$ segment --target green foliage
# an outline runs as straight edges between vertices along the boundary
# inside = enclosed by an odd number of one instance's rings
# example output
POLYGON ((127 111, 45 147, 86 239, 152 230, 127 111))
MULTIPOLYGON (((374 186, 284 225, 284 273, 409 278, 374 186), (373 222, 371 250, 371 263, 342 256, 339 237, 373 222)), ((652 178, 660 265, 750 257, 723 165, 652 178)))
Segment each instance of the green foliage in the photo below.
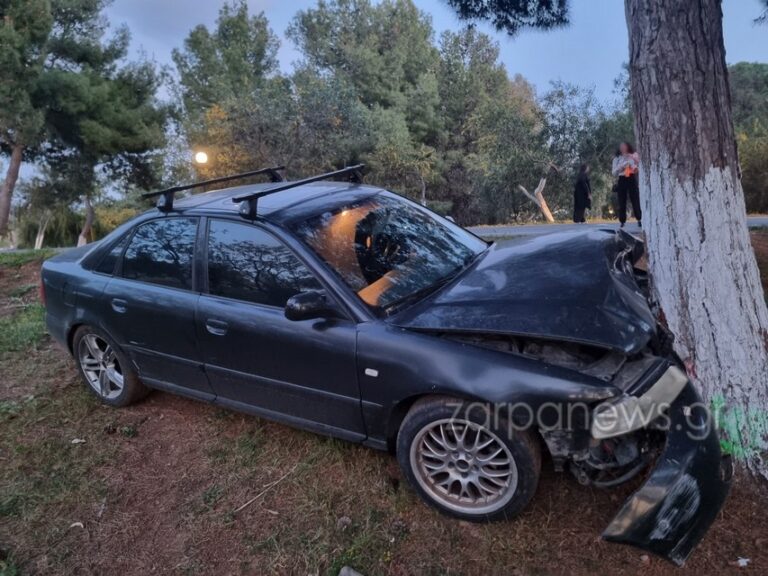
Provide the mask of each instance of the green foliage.
MULTIPOLYGON (((296 14, 287 34, 300 47, 304 60, 290 76, 283 76, 266 67, 255 69, 247 89, 235 92, 226 66, 219 65, 221 48, 215 42, 223 35, 222 22, 245 32, 253 19, 243 5, 223 8, 215 30, 194 29, 185 42, 184 51, 174 53, 181 80, 179 92, 185 109, 181 123, 192 148, 208 152, 209 164, 195 168, 202 179, 269 164, 285 163, 290 178, 364 161, 368 167, 370 180, 426 202, 438 204, 463 224, 533 218, 539 210, 515 189, 521 184, 532 190, 553 163, 561 169, 549 179, 547 193, 553 208, 570 208, 572 179, 578 164, 587 160, 608 169, 614 140, 625 124, 613 120, 625 111, 600 107, 591 91, 559 83, 539 101, 531 85, 520 76, 510 79, 499 61, 499 47, 492 39, 472 28, 443 33, 435 47, 430 19, 419 11, 410 0, 388 0, 375 4, 368 0, 331 0, 296 14), (204 89, 194 86, 197 77, 206 79, 204 89)), ((268 46, 267 23, 260 19, 258 29, 242 35, 241 42, 268 46)))
POLYGON ((341 75, 354 85, 364 105, 404 108, 409 90, 414 89, 420 84, 421 76, 435 70, 437 63, 437 53, 431 42, 432 29, 429 17, 418 10, 410 0, 385 0, 375 5, 369 0, 331 0, 318 2, 317 7, 299 12, 286 34, 299 46, 309 66, 320 71, 341 75))
POLYGON ((455 9, 461 19, 473 21, 490 21, 496 29, 514 35, 524 29, 548 29, 567 25, 569 21, 568 14, 568 0, 508 0, 501 2, 497 0, 447 0, 448 4, 455 9))
POLYGON ((4 252, 0 252, 0 269, 5 268, 18 268, 31 262, 39 261, 41 262, 54 254, 54 252, 50 250, 18 250, 20 251, 4 252))
POLYGON ((263 13, 249 17, 247 5, 243 0, 232 2, 224 4, 220 10, 215 30, 210 31, 203 25, 196 26, 185 40, 183 49, 175 49, 172 56, 180 77, 181 98, 187 114, 196 120, 208 109, 225 101, 248 99, 262 84, 265 77, 277 69, 276 53, 279 46, 279 40, 268 27, 267 20, 263 13))
POLYGON ((740 164, 742 171, 741 178, 748 212, 768 213, 768 124, 765 128, 761 126, 754 128, 752 132, 738 132, 737 137, 740 164))
POLYGON ((87 149, 94 155, 114 155, 124 152, 141 152, 162 143, 163 114, 153 101, 158 79, 152 66, 146 63, 118 67, 119 61, 125 57, 129 39, 128 31, 121 27, 111 39, 104 40, 107 23, 100 17, 107 0, 10 0, 4 3, 0 28, 0 67, 5 81, 0 85, 0 138, 6 147, 16 140, 28 146, 38 141, 45 142, 47 155, 54 149, 87 149))
POLYGON ((768 64, 740 62, 729 67, 729 78, 731 86, 732 106, 732 115, 735 126, 739 129, 750 129, 756 123, 768 127, 768 64))
MULTIPOLYGON (((96 218, 92 237, 100 237, 149 204, 136 200, 137 190, 228 174, 270 164, 286 164, 291 178, 365 161, 370 180, 440 208, 464 225, 540 218, 537 207, 517 190, 519 184, 530 190, 547 174, 545 196, 556 217, 566 217, 571 209, 573 179, 580 163, 591 165, 594 213, 610 213, 612 178, 608 170, 617 143, 634 139, 627 71, 617 79, 615 104, 599 103, 591 90, 557 81, 539 97, 523 77, 510 78, 499 60, 499 44, 473 27, 441 34, 436 44, 430 18, 408 0, 324 0, 296 14, 286 34, 300 49, 303 60, 290 75, 279 73, 276 56, 279 42, 263 13, 251 14, 244 0, 232 0, 221 7, 215 27, 196 26, 172 56, 178 72, 176 124, 166 126, 167 108, 154 99, 163 77, 147 62, 123 64, 130 37, 123 28, 108 37, 102 11, 106 0, 5 0, 0 28, 0 65, 15 72, 0 87, 0 143, 7 152, 15 137, 26 134, 28 159, 39 150, 32 144, 44 142, 47 153, 40 175, 23 186, 23 206, 18 212, 18 236, 24 245, 72 245, 86 218, 81 201, 84 193, 94 198, 96 218), (208 152, 207 165, 190 166, 189 148, 208 152)), ((766 127, 768 123, 768 64, 739 63, 730 68, 744 189, 749 211, 768 211, 766 127)), ((512 32, 522 27, 558 24, 566 3, 509 3, 497 13, 497 26, 512 32)), ((451 2, 470 20, 493 17, 492 2, 451 2)))
POLYGON ((731 87, 733 117, 736 130, 740 161, 742 172, 742 183, 748 212, 768 212, 768 64, 742 62, 729 67, 731 87))
MULTIPOLYGON (((478 32, 473 28, 466 28, 459 32, 444 32, 440 39, 439 94, 446 127, 451 146, 465 147, 469 142, 463 129, 480 107, 489 102, 503 97, 508 81, 506 73, 499 61, 499 46, 486 35, 478 32)), ((528 96, 532 99, 532 90, 528 96)))
POLYGON ((764 6, 762 13, 754 20, 756 24, 764 24, 768 23, 768 0, 760 0, 762 5, 764 6))
MULTIPOLYGON (((499 60, 498 43, 472 27, 441 34, 436 45, 430 19, 409 0, 329 0, 297 13, 286 34, 300 49, 304 60, 289 76, 279 73, 276 62, 277 39, 263 13, 250 15, 245 1, 225 3, 214 27, 196 26, 173 56, 180 77, 176 92, 180 105, 173 145, 167 147, 164 161, 151 152, 163 138, 164 109, 153 101, 160 79, 152 67, 142 63, 120 68, 118 58, 125 54, 128 38, 124 30, 105 41, 103 23, 96 22, 103 0, 57 0, 51 9, 55 21, 79 22, 72 32, 50 31, 51 49, 73 65, 46 70, 39 80, 37 96, 52 105, 44 118, 57 144, 49 158, 49 170, 27 188, 21 226, 23 240, 31 246, 46 223, 45 245, 70 244, 85 218, 78 201, 81 194, 121 180, 139 189, 154 185, 158 174, 164 171, 169 185, 186 179, 214 177, 269 164, 286 163, 291 178, 365 161, 370 180, 436 206, 464 224, 501 222, 539 218, 538 209, 516 189, 521 185, 531 191, 546 174, 545 196, 556 217, 570 213, 574 175, 580 163, 591 165, 595 212, 609 212, 612 180, 609 171, 612 154, 620 140, 633 140, 627 73, 617 79, 617 102, 611 106, 597 101, 592 90, 556 81, 540 98, 523 77, 510 78, 499 60), (187 149, 206 150, 210 162, 191 171, 187 149), (74 7, 66 18, 63 8, 69 1, 74 7)), ((765 138, 760 130, 765 112, 765 65, 741 64, 732 67, 735 116, 738 122, 744 184, 750 209, 765 210, 765 138)), ((96 238, 145 205, 105 199, 97 208, 96 238)), ((542 3, 526 3, 530 11, 512 26, 541 25, 542 3)))
MULTIPOLYGON (((21 144, 27 158, 44 157, 39 169, 44 173, 27 187, 18 230, 30 243, 53 222, 62 240, 68 237, 67 222, 72 221, 71 212, 84 195, 89 199, 97 193, 97 185, 105 181, 146 188, 156 185, 156 153, 164 143, 167 108, 154 99, 162 78, 149 62, 125 63, 129 41, 128 29, 120 28, 107 38, 108 22, 101 16, 108 0, 10 0, 3 3, 0 21, 0 65, 5 81, 0 84, 0 144, 4 151, 21 144)), ((7 211, 4 207, 0 219, 1 224, 7 211)))
POLYGON ((3 80, 0 84, 0 142, 5 147, 17 142, 29 143, 37 137, 42 127, 42 112, 33 105, 32 94, 42 73, 45 54, 45 43, 52 29, 53 21, 48 0, 6 0, 0 4, 0 68, 3 72, 3 80))
POLYGON ((0 353, 22 350, 39 342, 45 336, 45 327, 44 323, 45 309, 38 304, 24 306, 21 311, 9 316, 0 317, 0 353))

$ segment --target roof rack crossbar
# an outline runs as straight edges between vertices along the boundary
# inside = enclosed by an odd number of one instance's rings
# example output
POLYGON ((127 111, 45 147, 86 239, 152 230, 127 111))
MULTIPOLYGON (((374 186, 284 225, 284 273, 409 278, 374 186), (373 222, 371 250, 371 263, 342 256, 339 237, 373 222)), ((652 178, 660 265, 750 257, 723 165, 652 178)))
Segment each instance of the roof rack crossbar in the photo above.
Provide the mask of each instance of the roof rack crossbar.
POLYGON ((159 197, 157 203, 157 208, 163 212, 170 212, 173 208, 173 202, 175 193, 195 188, 231 181, 262 174, 268 174, 272 182, 280 182, 285 181, 279 172, 285 169, 285 166, 280 166, 268 167, 256 170, 197 182, 190 184, 171 187, 163 190, 142 194, 142 198, 146 198, 159 197))
POLYGON ((240 214, 245 217, 255 219, 257 215, 257 205, 260 198, 276 193, 318 181, 327 180, 344 175, 349 175, 350 180, 357 183, 362 182, 362 169, 366 166, 363 164, 358 164, 334 171, 279 185, 257 192, 233 198, 232 201, 236 203, 241 203, 240 214))

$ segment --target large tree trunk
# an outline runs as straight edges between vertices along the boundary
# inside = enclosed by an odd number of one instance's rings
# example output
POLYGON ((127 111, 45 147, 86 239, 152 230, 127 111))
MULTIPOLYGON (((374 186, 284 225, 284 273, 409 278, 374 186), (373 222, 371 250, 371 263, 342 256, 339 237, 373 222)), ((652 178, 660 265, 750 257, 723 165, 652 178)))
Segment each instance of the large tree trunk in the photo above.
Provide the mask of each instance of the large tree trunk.
POLYGON ((676 337, 676 351, 685 361, 689 374, 708 402, 725 407, 726 445, 754 471, 768 478, 766 418, 768 407, 768 316, 755 257, 750 243, 731 115, 730 97, 722 32, 722 14, 719 0, 625 0, 630 46, 630 74, 635 126, 641 160, 640 183, 653 292, 663 318, 676 337))
POLYGON ((0 238, 5 237, 8 231, 8 227, 12 197, 13 192, 17 181, 22 160, 23 146, 17 143, 12 149, 10 160, 5 179, 0 187, 0 238))
POLYGON ((77 246, 79 247, 87 244, 91 234, 94 217, 94 210, 90 199, 90 195, 86 194, 84 199, 86 214, 86 218, 78 238, 77 246))

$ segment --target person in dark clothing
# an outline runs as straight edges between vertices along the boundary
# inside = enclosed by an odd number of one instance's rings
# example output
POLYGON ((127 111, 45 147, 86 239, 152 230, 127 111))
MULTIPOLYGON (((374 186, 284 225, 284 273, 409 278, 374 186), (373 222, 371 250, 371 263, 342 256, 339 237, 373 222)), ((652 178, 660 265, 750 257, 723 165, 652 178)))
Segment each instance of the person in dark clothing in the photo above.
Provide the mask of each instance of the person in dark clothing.
POLYGON ((574 192, 574 206, 573 221, 576 223, 585 223, 585 209, 591 209, 591 184, 589 178, 589 166, 586 164, 581 164, 579 172, 575 183, 574 192))
POLYGON ((612 174, 618 178, 616 188, 618 199, 618 215, 621 227, 625 226, 627 215, 627 199, 631 202, 633 214, 641 228, 642 212, 640 205, 638 179, 639 156, 629 142, 624 142, 620 145, 612 164, 612 174))

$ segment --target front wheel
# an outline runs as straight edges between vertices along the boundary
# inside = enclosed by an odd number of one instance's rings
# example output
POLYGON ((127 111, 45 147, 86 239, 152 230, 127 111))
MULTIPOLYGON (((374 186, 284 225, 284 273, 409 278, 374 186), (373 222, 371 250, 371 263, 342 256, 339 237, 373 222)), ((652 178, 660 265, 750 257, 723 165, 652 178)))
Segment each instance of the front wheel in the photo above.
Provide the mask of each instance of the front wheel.
POLYGON ((539 444, 532 432, 514 430, 503 420, 495 421, 483 410, 476 408, 470 410, 467 404, 457 399, 441 398, 418 401, 404 419, 397 438, 397 455, 399 463, 410 484, 426 502, 446 514, 472 521, 489 521, 512 518, 522 511, 535 493, 540 471, 541 461, 539 444))

